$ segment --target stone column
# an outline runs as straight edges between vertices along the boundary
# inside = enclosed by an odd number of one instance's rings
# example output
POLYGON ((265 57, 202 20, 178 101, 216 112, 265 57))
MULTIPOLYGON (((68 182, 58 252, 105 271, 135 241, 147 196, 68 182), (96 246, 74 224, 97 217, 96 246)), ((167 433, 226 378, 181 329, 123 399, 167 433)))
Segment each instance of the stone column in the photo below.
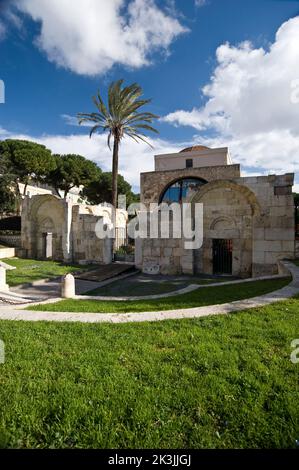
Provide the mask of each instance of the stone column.
POLYGON ((72 274, 68 274, 64 276, 62 280, 61 293, 62 297, 67 299, 68 298, 74 298, 75 296, 75 279, 73 275, 72 274))
POLYGON ((6 285, 6 269, 1 266, 0 267, 0 291, 5 292, 9 291, 9 287, 7 283, 6 285))
POLYGON ((51 259, 53 256, 53 233, 49 232, 45 233, 43 235, 45 239, 45 258, 47 259, 51 259))

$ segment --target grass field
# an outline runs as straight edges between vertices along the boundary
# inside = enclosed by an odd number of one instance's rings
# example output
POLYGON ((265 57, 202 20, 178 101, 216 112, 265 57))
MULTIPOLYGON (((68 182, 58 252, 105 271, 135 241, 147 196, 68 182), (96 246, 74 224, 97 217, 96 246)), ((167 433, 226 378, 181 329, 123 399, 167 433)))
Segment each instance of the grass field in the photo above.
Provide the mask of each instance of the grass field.
POLYGON ((28 259, 12 258, 2 260, 6 263, 17 268, 16 270, 8 271, 6 273, 6 278, 8 283, 11 287, 25 283, 31 283, 38 280, 57 277, 69 273, 81 271, 86 269, 90 269, 90 266, 72 265, 66 265, 61 262, 53 261, 44 261, 28 259))
POLYGON ((299 434, 298 364, 290 362, 291 341, 299 336, 298 316, 299 298, 265 307, 235 314, 198 319, 122 325, 8 322, 0 321, 0 338, 5 342, 6 362, 0 365, 0 446, 6 448, 182 448, 294 448, 299 434))
POLYGON ((286 285, 290 282, 289 278, 285 279, 280 279, 241 283, 237 285, 232 285, 212 287, 208 287, 185 294, 155 300, 121 301, 78 300, 74 299, 60 301, 55 303, 33 306, 28 308, 28 310, 45 311, 61 311, 105 313, 133 312, 165 310, 187 308, 219 304, 252 297, 270 292, 278 289, 286 285))

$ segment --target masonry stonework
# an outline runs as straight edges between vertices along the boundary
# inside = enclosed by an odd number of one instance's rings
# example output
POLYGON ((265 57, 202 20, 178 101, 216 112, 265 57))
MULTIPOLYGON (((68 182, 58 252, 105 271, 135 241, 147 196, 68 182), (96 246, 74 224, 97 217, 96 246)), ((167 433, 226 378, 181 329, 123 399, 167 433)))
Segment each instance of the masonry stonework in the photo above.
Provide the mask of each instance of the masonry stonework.
MULTIPOLYGON (((53 195, 48 194, 25 197, 22 204, 22 247, 27 257, 37 259, 49 259, 86 264, 97 263, 109 264, 112 260, 112 238, 99 238, 96 233, 96 227, 98 222, 111 227, 111 208, 104 206, 91 206, 75 203, 71 200, 63 199, 53 195)), ((118 209, 116 227, 125 231, 127 219, 126 211, 118 209)))
MULTIPOLYGON (((200 249, 187 251, 184 247, 184 239, 147 239, 139 241, 139 252, 136 264, 145 272, 155 266, 155 271, 164 274, 193 274, 200 273, 213 274, 213 241, 219 239, 230 241, 232 248, 232 275, 246 278, 276 274, 278 270, 278 260, 285 258, 295 258, 295 236, 294 203, 292 193, 294 174, 242 177, 239 165, 229 164, 218 166, 204 166, 209 151, 214 155, 216 150, 200 147, 189 149, 188 157, 197 161, 195 167, 182 169, 182 156, 178 154, 166 155, 162 163, 160 155, 157 167, 163 166, 164 170, 141 174, 141 202, 147 206, 151 203, 160 203, 166 189, 172 184, 185 178, 201 178, 205 183, 183 201, 203 204, 203 243, 200 249), (173 169, 175 158, 178 158, 180 169, 173 169), (171 170, 167 169, 167 157, 171 158, 171 170), (201 148, 205 158, 201 158, 201 148)), ((225 152, 225 149, 217 149, 217 159, 220 151, 225 152)))

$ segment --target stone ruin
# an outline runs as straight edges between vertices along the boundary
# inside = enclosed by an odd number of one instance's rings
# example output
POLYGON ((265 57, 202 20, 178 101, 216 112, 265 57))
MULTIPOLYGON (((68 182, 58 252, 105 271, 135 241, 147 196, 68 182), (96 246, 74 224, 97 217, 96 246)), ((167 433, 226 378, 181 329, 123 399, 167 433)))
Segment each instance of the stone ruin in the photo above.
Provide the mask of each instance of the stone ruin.
MULTIPOLYGON (((26 257, 36 259, 50 259, 83 264, 101 263, 108 264, 112 262, 112 238, 98 238, 96 234, 96 224, 100 221, 111 228, 112 224, 111 209, 108 205, 100 205, 94 206, 75 203, 68 199, 62 199, 53 195, 48 194, 44 195, 26 196, 23 201, 22 208, 22 247, 26 257)), ((117 208, 116 221, 116 231, 118 235, 118 246, 125 242, 126 236, 127 212, 117 208)))

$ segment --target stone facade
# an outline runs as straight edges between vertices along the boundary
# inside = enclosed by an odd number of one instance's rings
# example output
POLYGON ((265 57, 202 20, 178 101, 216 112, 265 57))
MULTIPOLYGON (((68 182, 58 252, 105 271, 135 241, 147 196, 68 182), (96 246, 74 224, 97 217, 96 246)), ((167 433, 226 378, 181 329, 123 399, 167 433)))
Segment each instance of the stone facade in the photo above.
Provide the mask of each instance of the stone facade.
POLYGON ((197 168, 159 171, 141 174, 141 201, 148 207, 150 203, 159 203, 166 187, 182 178, 202 178, 207 182, 191 195, 190 203, 203 203, 203 243, 200 249, 187 251, 184 247, 184 239, 151 239, 139 240, 136 258, 136 264, 145 272, 160 272, 164 274, 193 274, 200 273, 213 274, 213 240, 229 240, 232 246, 232 275, 246 278, 278 273, 278 261, 285 258, 293 259, 295 255, 295 236, 294 203, 292 193, 294 174, 245 177, 240 176, 240 165, 232 165, 201 167, 197 160, 197 168))
POLYGON ((236 164, 237 165, 231 165, 212 167, 192 168, 188 168, 177 170, 156 171, 156 172, 141 173, 141 202, 147 205, 153 202, 159 202, 161 196, 165 188, 180 178, 184 177, 189 178, 193 177, 200 178, 208 182, 220 179, 228 179, 240 177, 240 165, 236 164))
MULTIPOLYGON (((104 206, 90 206, 82 204, 75 204, 69 199, 62 199, 52 195, 37 195, 32 197, 25 197, 22 206, 22 247, 27 257, 37 259, 52 259, 67 262, 90 263, 102 263, 107 264, 112 261, 112 240, 108 238, 98 238, 96 234, 96 224, 100 222, 111 227, 111 208, 104 206)), ((127 215, 126 211, 117 209, 117 228, 126 231, 127 215)))

